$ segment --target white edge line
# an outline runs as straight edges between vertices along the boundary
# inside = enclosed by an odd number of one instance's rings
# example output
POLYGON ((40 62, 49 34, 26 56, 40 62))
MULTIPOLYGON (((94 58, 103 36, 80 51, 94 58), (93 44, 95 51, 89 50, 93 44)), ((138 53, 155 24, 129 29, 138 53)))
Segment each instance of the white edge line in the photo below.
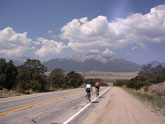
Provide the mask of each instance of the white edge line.
POLYGON ((101 96, 111 88, 112 87, 110 87, 106 89, 102 94, 98 96, 98 98, 96 98, 89 103, 85 106, 79 111, 71 117, 66 121, 62 124, 67 124, 78 115, 88 107, 91 103, 95 101, 101 96))

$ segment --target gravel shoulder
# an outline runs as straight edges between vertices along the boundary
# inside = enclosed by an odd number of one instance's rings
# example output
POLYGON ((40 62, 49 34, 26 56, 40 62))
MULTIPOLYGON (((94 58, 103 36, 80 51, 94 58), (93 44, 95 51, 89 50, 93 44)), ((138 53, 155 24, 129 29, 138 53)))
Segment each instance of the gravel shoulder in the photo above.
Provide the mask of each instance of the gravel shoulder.
POLYGON ((104 95, 102 100, 100 102, 88 115, 83 121, 82 124, 165 124, 165 116, 158 115, 153 112, 147 108, 139 101, 134 97, 122 89, 117 87, 113 87, 104 95))

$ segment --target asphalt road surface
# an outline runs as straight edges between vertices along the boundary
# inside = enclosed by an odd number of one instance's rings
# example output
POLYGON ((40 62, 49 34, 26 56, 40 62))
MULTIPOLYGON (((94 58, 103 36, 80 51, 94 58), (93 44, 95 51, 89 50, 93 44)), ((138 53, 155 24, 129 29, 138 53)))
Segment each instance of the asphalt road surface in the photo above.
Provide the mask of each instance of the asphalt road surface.
MULTIPOLYGON (((16 97, 6 98, 0 99, 0 124, 50 124, 61 124, 65 122, 72 116, 79 111, 85 106, 87 106, 85 94, 86 96, 85 90, 84 88, 80 88, 78 89, 68 90, 56 92, 42 93, 20 96, 16 97)), ((89 105, 89 109, 84 110, 79 117, 75 118, 72 123, 79 123, 92 108, 98 103, 99 99, 98 98, 97 102, 93 102, 93 105, 89 105)), ((100 91, 100 94, 105 91, 108 87, 102 87, 100 91)), ((94 90, 92 94, 92 99, 96 98, 94 90)))

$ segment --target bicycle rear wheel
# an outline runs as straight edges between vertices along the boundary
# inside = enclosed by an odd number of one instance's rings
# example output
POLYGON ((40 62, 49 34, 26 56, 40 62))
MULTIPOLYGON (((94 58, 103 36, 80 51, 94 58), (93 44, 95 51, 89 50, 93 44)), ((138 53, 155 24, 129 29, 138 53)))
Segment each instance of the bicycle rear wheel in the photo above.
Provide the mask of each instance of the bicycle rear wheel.
POLYGON ((89 103, 90 101, 90 95, 91 94, 87 93, 86 98, 86 103, 89 103))
POLYGON ((100 90, 96 89, 96 97, 100 96, 99 95, 99 91, 100 90))

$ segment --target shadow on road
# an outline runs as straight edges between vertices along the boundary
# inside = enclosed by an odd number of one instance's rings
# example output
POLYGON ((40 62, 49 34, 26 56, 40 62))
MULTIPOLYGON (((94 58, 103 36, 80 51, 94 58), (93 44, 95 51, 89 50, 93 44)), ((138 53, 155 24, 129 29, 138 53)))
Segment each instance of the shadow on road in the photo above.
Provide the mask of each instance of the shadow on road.
POLYGON ((99 103, 99 101, 94 101, 91 103, 99 103))
POLYGON ((103 96, 98 97, 102 99, 106 97, 103 96))

